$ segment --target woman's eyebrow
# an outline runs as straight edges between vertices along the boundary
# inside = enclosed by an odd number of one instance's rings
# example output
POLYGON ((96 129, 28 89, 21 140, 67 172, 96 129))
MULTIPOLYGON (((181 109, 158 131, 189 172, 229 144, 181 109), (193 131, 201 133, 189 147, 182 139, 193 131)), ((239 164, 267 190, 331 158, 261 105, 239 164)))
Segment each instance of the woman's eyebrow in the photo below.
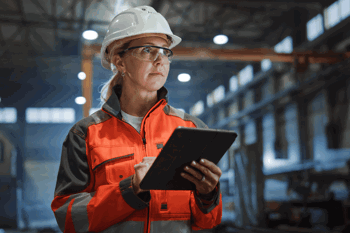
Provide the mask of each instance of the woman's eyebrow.
MULTIPOLYGON (((149 43, 151 42, 143 44, 145 45, 149 44, 150 45, 159 46, 153 43, 149 43)), ((164 44, 160 47, 165 47, 169 45, 166 44, 164 44)))

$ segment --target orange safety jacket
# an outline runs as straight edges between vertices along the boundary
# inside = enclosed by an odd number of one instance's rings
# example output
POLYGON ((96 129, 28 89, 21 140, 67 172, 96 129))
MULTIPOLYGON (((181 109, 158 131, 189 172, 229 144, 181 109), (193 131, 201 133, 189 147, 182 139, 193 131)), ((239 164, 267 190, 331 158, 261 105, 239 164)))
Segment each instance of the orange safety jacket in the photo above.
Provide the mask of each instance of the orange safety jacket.
POLYGON ((54 196, 51 206, 60 229, 64 232, 89 232, 148 233, 164 232, 171 233, 187 233, 193 230, 210 229, 221 223, 222 213, 222 197, 219 183, 211 194, 201 196, 198 191, 182 190, 152 190, 135 195, 131 182, 135 172, 134 165, 142 162, 143 157, 152 156, 156 157, 177 126, 202 128, 207 127, 201 120, 168 105, 167 91, 163 86, 158 92, 158 101, 148 112, 142 120, 140 133, 122 119, 119 99, 121 92, 121 86, 116 85, 111 96, 100 110, 76 123, 70 130, 63 144, 61 159, 54 196))

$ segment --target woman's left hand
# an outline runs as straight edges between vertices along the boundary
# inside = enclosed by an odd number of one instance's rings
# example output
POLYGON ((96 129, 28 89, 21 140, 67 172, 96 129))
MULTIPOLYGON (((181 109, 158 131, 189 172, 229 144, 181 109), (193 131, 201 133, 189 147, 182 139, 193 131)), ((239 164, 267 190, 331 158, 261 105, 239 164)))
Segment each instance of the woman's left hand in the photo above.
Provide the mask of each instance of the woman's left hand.
POLYGON ((218 183, 222 173, 221 169, 212 162, 208 160, 204 159, 202 159, 199 164, 198 162, 192 161, 191 166, 201 171, 204 175, 204 179, 202 182, 203 175, 201 174, 197 171, 190 167, 185 167, 184 171, 187 171, 181 174, 183 177, 192 182, 196 185, 196 188, 200 194, 207 194, 213 191, 218 183), (203 160, 204 162, 201 161, 203 160))

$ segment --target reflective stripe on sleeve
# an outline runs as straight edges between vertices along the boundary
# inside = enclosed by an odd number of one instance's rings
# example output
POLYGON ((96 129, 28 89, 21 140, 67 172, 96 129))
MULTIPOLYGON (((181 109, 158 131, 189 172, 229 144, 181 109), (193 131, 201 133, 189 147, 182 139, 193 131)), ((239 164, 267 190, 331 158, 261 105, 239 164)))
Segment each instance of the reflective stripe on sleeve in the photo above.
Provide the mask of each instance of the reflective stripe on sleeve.
POLYGON ((89 223, 87 210, 87 206, 90 201, 94 195, 96 193, 94 192, 92 193, 82 193, 77 197, 74 200, 71 211, 71 214, 74 226, 76 232, 88 232, 89 228, 89 223))
POLYGON ((143 233, 144 231, 144 222, 142 221, 127 221, 125 222, 121 222, 114 225, 101 232, 102 233, 143 233))
POLYGON ((158 233, 162 232, 171 233, 190 233, 192 232, 190 220, 173 220, 171 221, 152 221, 151 224, 151 229, 150 233, 158 233))
POLYGON ((69 204, 70 204, 71 200, 78 196, 82 195, 80 194, 73 194, 67 199, 66 203, 57 209, 54 214, 55 214, 56 220, 61 231, 64 232, 65 224, 66 217, 69 204))

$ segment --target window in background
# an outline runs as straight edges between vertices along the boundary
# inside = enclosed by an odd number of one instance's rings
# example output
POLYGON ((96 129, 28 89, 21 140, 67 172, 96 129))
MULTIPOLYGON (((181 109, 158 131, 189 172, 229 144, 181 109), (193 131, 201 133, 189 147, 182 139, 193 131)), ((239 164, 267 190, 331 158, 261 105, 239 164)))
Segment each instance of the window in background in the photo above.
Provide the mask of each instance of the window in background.
POLYGON ((323 34, 324 30, 323 25, 323 18, 321 14, 319 14, 307 22, 307 37, 309 41, 313 41, 316 38, 322 34, 323 34))
POLYGON ((229 84, 231 93, 232 92, 237 91, 238 89, 238 80, 237 76, 232 76, 230 79, 229 84))
POLYGON ((239 85, 244 85, 251 81, 253 78, 253 66, 251 65, 249 65, 247 66, 239 72, 238 77, 239 81, 239 85))
POLYGON ((341 18, 339 6, 338 2, 334 2, 333 4, 328 7, 324 9, 324 23, 325 29, 328 29, 334 26, 340 22, 341 20, 341 18))
POLYGON ((221 85, 215 89, 210 93, 207 96, 207 103, 208 107, 212 107, 215 104, 219 102, 225 98, 225 87, 222 85, 221 85))
POLYGON ((29 123, 73 123, 75 120, 75 110, 72 108, 27 108, 26 111, 26 122, 29 123))
POLYGON ((190 110, 190 115, 197 116, 198 116, 204 112, 204 102, 201 100, 197 102, 190 110))
POLYGON ((209 93, 207 96, 207 105, 208 107, 212 107, 214 104, 213 97, 213 93, 209 93))
POLYGON ((10 107, 6 108, 0 108, 0 123, 16 123, 17 121, 17 112, 16 108, 13 108, 10 107))
POLYGON ((339 0, 339 4, 341 19, 343 19, 347 18, 350 14, 350 0, 339 0))
POLYGON ((225 98, 225 87, 222 85, 220 85, 220 86, 216 88, 213 92, 213 100, 214 104, 215 104, 221 101, 225 98))
POLYGON ((272 67, 272 63, 270 59, 263 59, 261 62, 261 69, 262 71, 266 71, 270 69, 272 67))
POLYGON ((274 50, 277 53, 292 53, 293 51, 293 41, 291 36, 287 36, 289 37, 284 38, 282 41, 275 45, 274 50))
POLYGON ((245 126, 244 127, 244 140, 246 145, 254 144, 257 140, 256 123, 254 120, 249 120, 245 126))
POLYGON ((239 112, 238 100, 237 102, 237 100, 233 102, 229 105, 228 110, 228 115, 231 116, 239 112))

